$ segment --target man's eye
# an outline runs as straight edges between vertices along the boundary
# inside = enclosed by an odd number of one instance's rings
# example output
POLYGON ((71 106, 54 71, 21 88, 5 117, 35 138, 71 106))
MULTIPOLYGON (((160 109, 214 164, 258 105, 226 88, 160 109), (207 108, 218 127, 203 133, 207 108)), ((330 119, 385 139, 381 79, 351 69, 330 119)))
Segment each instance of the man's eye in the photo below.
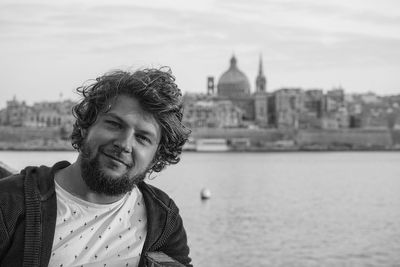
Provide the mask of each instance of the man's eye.
POLYGON ((151 144, 151 140, 145 136, 143 135, 137 135, 136 137, 141 141, 139 142, 151 144))
POLYGON ((109 125, 115 128, 120 128, 121 127, 120 123, 114 121, 108 120, 104 121, 109 125))

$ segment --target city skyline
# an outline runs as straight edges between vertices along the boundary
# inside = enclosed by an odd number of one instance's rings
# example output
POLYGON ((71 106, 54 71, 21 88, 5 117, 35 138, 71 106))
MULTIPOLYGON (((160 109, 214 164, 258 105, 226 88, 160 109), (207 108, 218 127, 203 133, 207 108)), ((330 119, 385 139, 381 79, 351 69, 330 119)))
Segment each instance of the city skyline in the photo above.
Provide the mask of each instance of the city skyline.
POLYGON ((228 69, 231 56, 235 54, 239 67, 248 77, 254 93, 259 58, 262 53, 264 72, 267 78, 267 91, 271 92, 283 87, 299 87, 306 90, 317 88, 325 91, 341 86, 348 94, 373 92, 379 95, 400 94, 400 53, 398 49, 400 42, 400 3, 391 0, 379 1, 318 1, 314 0, 300 1, 234 1, 150 1, 144 2, 120 0, 116 1, 88 1, 82 2, 40 0, 35 2, 2 0, 0 4, 0 15, 2 19, 2 29, 0 33, 0 71, 2 75, 0 86, 2 97, 0 108, 4 108, 6 101, 16 96, 18 100, 25 100, 29 104, 42 101, 58 101, 61 94, 64 99, 77 99, 76 88, 86 81, 115 68, 132 69, 149 66, 158 67, 164 65, 170 66, 183 92, 206 93, 206 78, 213 75, 216 81, 228 69))

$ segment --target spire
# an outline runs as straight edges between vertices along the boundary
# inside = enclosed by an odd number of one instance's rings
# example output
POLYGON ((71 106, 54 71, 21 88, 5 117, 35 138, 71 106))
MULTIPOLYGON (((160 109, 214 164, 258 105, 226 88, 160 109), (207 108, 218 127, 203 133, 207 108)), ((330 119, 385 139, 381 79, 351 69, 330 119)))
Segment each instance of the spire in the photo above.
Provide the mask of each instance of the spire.
POLYGON ((256 92, 261 92, 265 93, 266 91, 266 87, 267 83, 265 75, 263 73, 262 55, 263 54, 260 54, 259 63, 259 70, 258 74, 256 78, 256 92))
POLYGON ((230 68, 236 68, 237 62, 235 55, 233 54, 230 61, 230 68))

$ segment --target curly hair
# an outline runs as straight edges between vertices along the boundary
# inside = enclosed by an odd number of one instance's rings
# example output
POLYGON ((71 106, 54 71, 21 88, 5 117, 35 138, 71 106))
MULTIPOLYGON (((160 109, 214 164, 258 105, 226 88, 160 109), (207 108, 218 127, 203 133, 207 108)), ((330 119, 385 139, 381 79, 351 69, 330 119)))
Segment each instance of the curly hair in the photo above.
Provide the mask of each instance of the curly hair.
POLYGON ((161 131, 161 137, 159 146, 153 161, 154 164, 150 171, 159 172, 170 164, 175 164, 179 162, 183 146, 187 140, 191 131, 182 124, 183 111, 182 94, 175 82, 175 78, 168 67, 164 67, 159 69, 144 69, 132 72, 118 70, 110 72, 96 79, 93 83, 89 85, 78 87, 77 91, 83 98, 81 102, 73 107, 73 114, 76 119, 71 136, 72 146, 79 151, 84 140, 84 136, 82 136, 82 130, 88 129, 96 120, 100 112, 107 112, 110 108, 110 100, 122 94, 133 97, 138 100, 144 110, 154 116, 155 120, 159 123, 161 131))

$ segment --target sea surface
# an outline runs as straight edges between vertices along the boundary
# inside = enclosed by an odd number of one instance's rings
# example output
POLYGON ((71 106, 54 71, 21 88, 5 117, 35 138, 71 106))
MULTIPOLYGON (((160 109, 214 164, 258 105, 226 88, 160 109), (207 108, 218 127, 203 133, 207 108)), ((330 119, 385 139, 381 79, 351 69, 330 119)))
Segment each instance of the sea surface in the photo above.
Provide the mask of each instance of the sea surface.
MULTIPOLYGON (((186 227, 194 265, 200 267, 261 266, 400 266, 400 152, 321 152, 269 153, 201 153, 185 152, 180 163, 167 169, 149 181, 170 194, 178 205, 186 227), (205 202, 200 199, 201 188, 208 188, 212 194, 211 198, 205 202)), ((18 152, 0 151, 0 160, 15 169, 20 169, 27 165, 50 165, 59 160, 75 161, 76 152, 18 152)))

